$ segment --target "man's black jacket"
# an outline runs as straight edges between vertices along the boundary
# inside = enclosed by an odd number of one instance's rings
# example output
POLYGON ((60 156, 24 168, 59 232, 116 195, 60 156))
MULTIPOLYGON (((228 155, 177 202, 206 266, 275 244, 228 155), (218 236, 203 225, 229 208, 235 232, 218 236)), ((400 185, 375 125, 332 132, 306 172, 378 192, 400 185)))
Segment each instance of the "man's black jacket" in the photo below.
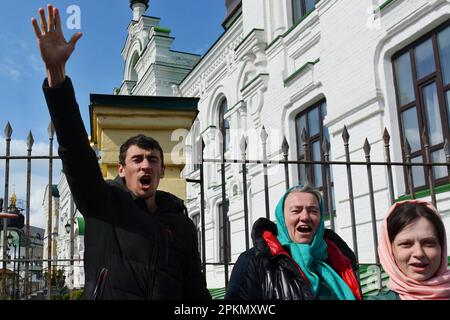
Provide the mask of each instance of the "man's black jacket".
POLYGON ((156 197, 158 209, 156 213, 149 213, 143 200, 135 197, 128 189, 121 178, 106 182, 103 178, 94 152, 90 146, 75 97, 71 81, 68 77, 60 86, 50 88, 45 80, 43 88, 59 144, 59 152, 70 189, 78 210, 82 213, 86 221, 84 262, 85 270, 85 299, 210 299, 204 276, 201 272, 201 267, 197 244, 197 235, 195 226, 185 213, 185 208, 182 201, 169 193, 158 191, 156 197))

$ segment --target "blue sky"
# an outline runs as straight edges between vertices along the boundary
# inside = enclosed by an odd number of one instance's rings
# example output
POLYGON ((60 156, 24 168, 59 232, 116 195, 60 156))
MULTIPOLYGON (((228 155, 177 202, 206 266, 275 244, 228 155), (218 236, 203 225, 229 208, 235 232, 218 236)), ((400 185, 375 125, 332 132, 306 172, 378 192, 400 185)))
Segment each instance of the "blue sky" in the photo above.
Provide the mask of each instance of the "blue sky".
MULTIPOLYGON (((4 136, 3 131, 8 120, 14 128, 12 154, 22 155, 26 153, 25 140, 31 129, 36 145, 34 154, 46 153, 47 129, 50 120, 41 87, 45 75, 44 66, 40 59, 31 23, 31 16, 37 16, 38 7, 45 7, 48 2, 38 0, 26 1, 2 1, 2 9, 0 15, 0 155, 4 155, 4 136)), ((115 87, 120 87, 123 79, 124 62, 120 54, 127 35, 126 31, 133 15, 128 0, 56 0, 51 3, 60 9, 65 34, 67 39, 75 32, 80 31, 84 34, 66 68, 67 74, 72 78, 80 108, 87 131, 89 132, 88 106, 90 93, 112 94, 115 87), (66 24, 71 15, 65 11, 72 5, 79 6, 81 14, 81 30, 68 30, 66 24)), ((225 0, 150 0, 147 15, 161 18, 160 26, 171 29, 171 34, 175 39, 172 49, 203 55, 224 31, 221 24, 226 14, 225 0)), ((32 221, 40 225, 38 217, 39 206, 43 198, 42 192, 47 178, 46 163, 36 163, 33 168, 32 203, 32 221)), ((24 198, 24 164, 17 163, 12 165, 11 182, 19 198, 24 198)), ((4 171, 4 164, 0 161, 0 197, 3 197, 4 171)), ((55 183, 59 177, 60 166, 56 165, 54 177, 55 183)))

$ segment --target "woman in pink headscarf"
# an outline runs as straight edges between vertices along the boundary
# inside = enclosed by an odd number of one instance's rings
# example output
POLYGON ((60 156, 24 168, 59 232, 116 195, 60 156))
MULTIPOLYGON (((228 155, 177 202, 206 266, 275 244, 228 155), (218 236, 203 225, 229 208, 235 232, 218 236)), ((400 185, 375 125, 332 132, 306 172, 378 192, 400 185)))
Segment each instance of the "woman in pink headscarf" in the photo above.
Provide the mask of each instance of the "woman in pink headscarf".
POLYGON ((428 202, 417 200, 411 200, 394 204, 389 210, 382 224, 381 229, 380 241, 378 249, 381 263, 383 268, 389 276, 388 287, 389 291, 382 292, 369 299, 432 300, 450 300, 450 272, 448 268, 446 235, 444 225, 440 216, 436 209, 428 202))

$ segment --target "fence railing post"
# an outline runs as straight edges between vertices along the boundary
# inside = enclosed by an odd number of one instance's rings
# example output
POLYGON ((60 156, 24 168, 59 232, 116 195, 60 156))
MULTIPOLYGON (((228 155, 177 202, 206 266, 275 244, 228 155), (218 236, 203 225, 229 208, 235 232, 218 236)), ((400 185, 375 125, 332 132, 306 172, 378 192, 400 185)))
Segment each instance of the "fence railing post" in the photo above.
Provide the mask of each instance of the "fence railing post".
POLYGON ((303 150, 305 154, 305 163, 306 181, 305 185, 309 184, 313 185, 312 177, 311 174, 312 170, 310 170, 311 164, 310 166, 309 160, 310 162, 309 149, 309 138, 308 133, 305 128, 303 128, 301 134, 301 138, 303 150))
POLYGON ((388 185, 390 201, 390 204, 393 204, 395 200, 394 192, 393 179, 391 163, 390 150, 390 136, 388 131, 386 127, 384 130, 383 136, 385 151, 385 155, 388 177, 388 185))
POLYGON ((261 134, 260 135, 262 143, 263 161, 264 188, 265 202, 265 207, 266 217, 269 221, 270 219, 270 211, 269 196, 268 175, 267 154, 267 140, 268 136, 267 131, 266 131, 264 126, 262 126, 261 134))
POLYGON ((347 175, 347 180, 349 199, 350 210, 351 226, 352 233, 353 249, 358 263, 359 260, 357 239, 356 224, 354 201, 353 186, 352 177, 352 173, 350 161, 349 142, 350 137, 346 126, 344 126, 342 136, 344 143, 346 163, 347 175))
POLYGON ((421 136, 424 148, 425 154, 425 162, 428 164, 426 165, 427 171, 427 175, 428 185, 430 192, 431 201, 435 208, 437 208, 436 197, 434 187, 434 178, 433 169, 431 165, 430 166, 431 159, 429 147, 429 141, 427 132, 425 128, 424 129, 421 136))
POLYGON ((74 260, 73 262, 75 249, 74 243, 75 239, 75 220, 76 210, 75 203, 72 195, 70 198, 70 208, 69 219, 70 223, 69 238, 70 238, 69 243, 70 269, 69 267, 70 283, 70 289, 72 290, 74 287, 74 260))
POLYGON ((49 141, 49 168, 48 191, 48 214, 47 229, 48 227, 47 242, 48 245, 47 250, 48 265, 47 276, 47 296, 48 300, 51 300, 51 296, 52 262, 51 263, 52 257, 52 211, 53 211, 52 204, 52 190, 53 182, 52 178, 53 174, 53 147, 54 131, 54 127, 51 121, 48 127, 49 141))
MULTIPOLYGON (((368 179, 369 193, 371 216, 372 231, 374 243, 374 250, 376 264, 379 268, 380 264, 377 248, 378 250, 378 240, 376 220, 375 204, 374 197, 373 182, 371 164, 370 155, 371 147, 366 137, 363 149, 365 154, 368 179)), ((381 289, 381 274, 382 273, 378 272, 379 279, 379 284, 381 289)))
POLYGON ((201 236, 202 262, 203 272, 206 277, 206 249, 205 244, 206 246, 205 235, 206 231, 205 230, 205 189, 204 182, 205 184, 204 173, 204 154, 205 144, 202 136, 201 138, 200 136, 199 143, 201 143, 200 162, 200 197, 201 205, 200 203, 201 217, 201 236))
POLYGON ((415 200, 414 180, 412 171, 411 158, 411 148, 407 138, 406 140, 405 138, 404 149, 406 163, 406 167, 407 183, 411 198, 415 200))
POLYGON ((286 136, 284 136, 281 148, 283 156, 284 165, 285 177, 285 183, 286 189, 287 191, 290 187, 289 178, 289 174, 288 159, 289 145, 287 141, 286 136))
POLYGON ((244 218, 245 236, 245 240, 246 250, 250 249, 250 244, 249 239, 250 239, 248 210, 247 184, 247 167, 246 163, 247 157, 246 158, 247 146, 247 140, 245 136, 243 135, 241 139, 240 145, 241 153, 241 157, 243 161, 242 165, 243 185, 243 190, 244 212, 244 218))
POLYGON ((223 212, 222 216, 223 232, 223 251, 224 269, 225 287, 229 286, 228 285, 229 277, 229 262, 230 262, 228 254, 229 250, 232 251, 229 248, 230 240, 228 236, 229 235, 228 224, 229 219, 228 218, 229 209, 228 200, 226 196, 226 190, 225 157, 225 144, 223 140, 226 137, 222 137, 221 146, 221 179, 222 201, 222 208, 223 212))
POLYGON ((327 211, 328 211, 330 222, 330 226, 333 231, 335 231, 335 226, 333 214, 332 196, 331 175, 329 160, 330 143, 329 142, 327 138, 325 136, 322 146, 323 153, 324 155, 324 159, 326 163, 325 166, 325 184, 324 189, 326 188, 327 211))
POLYGON ((24 290, 24 299, 28 301, 29 291, 29 270, 30 248, 30 204, 31 182, 31 160, 32 148, 34 143, 34 139, 31 131, 30 130, 27 140, 27 168, 26 191, 26 231, 25 256, 27 260, 25 264, 24 290))
MULTIPOLYGON (((9 160, 10 152, 11 138, 13 130, 9 122, 8 122, 5 128, 4 133, 5 133, 6 149, 5 156, 6 154, 5 165, 5 169, 4 200, 3 207, 6 211, 8 210, 9 190, 10 158, 9 160)), ((7 267, 6 259, 7 253, 7 227, 9 219, 5 218, 6 219, 2 219, 3 223, 3 237, 2 241, 3 245, 2 255, 3 259, 2 269, 6 271, 7 267)), ((2 285, 0 294, 2 299, 6 299, 7 294, 6 289, 7 291, 7 284, 6 273, 2 274, 2 285)))

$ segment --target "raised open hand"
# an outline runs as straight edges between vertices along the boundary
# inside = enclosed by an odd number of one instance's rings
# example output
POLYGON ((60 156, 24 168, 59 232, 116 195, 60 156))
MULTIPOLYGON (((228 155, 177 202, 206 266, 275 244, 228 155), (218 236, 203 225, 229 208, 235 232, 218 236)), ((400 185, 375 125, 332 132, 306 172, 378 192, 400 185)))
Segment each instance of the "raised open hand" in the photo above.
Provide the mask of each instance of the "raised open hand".
POLYGON ((51 87, 65 81, 65 65, 75 48, 76 44, 83 34, 79 32, 73 35, 69 42, 67 42, 62 31, 60 13, 59 15, 59 10, 51 5, 48 5, 48 22, 46 18, 44 8, 39 8, 40 22, 40 28, 37 21, 33 16, 32 22, 42 58, 46 66, 48 80, 51 87))

